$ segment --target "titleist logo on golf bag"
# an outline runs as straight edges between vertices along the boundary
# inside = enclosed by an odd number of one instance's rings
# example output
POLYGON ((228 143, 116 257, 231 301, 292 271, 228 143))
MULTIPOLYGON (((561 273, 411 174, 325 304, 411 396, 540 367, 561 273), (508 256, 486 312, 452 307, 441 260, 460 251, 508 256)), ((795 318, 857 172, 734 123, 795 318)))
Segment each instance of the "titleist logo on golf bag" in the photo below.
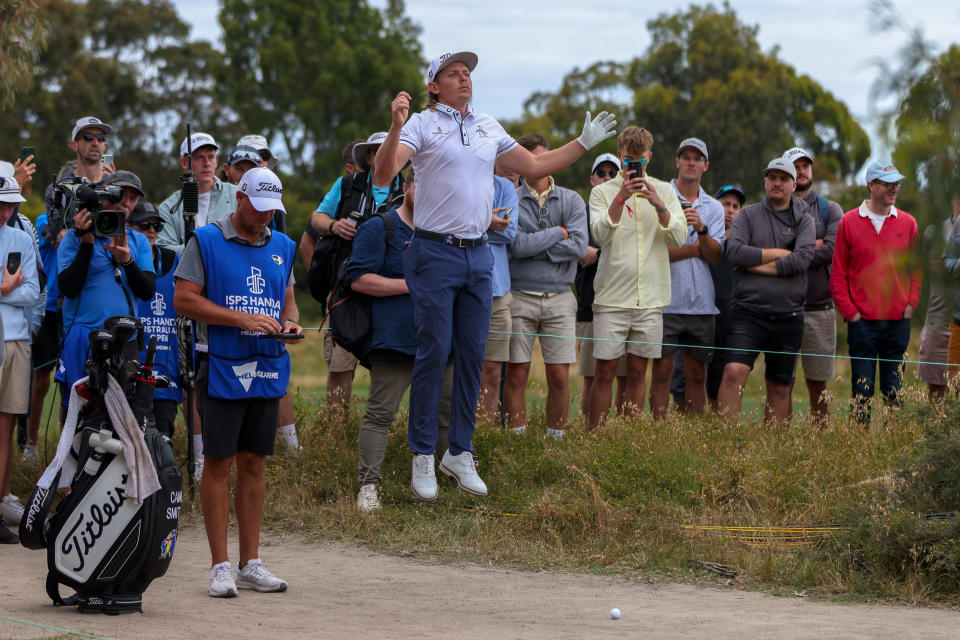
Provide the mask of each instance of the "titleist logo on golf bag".
POLYGON ((32 529, 36 526, 36 519, 43 509, 43 504, 49 493, 49 489, 38 488, 32 497, 26 514, 25 527, 32 529))
POLYGON ((124 485, 127 479, 127 474, 121 474, 121 484, 106 492, 107 501, 102 504, 92 504, 86 512, 81 513, 74 524, 67 532, 62 544, 61 550, 64 556, 76 555, 77 565, 72 569, 76 572, 82 571, 86 563, 86 559, 91 553, 103 534, 123 505, 125 498, 125 492, 124 485))

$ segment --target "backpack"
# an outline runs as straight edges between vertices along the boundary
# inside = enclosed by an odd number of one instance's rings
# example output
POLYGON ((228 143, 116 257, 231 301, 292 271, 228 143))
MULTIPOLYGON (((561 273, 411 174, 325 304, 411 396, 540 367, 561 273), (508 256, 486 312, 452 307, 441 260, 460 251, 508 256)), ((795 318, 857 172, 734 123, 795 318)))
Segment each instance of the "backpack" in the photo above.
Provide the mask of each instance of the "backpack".
MULTIPOLYGON (((331 299, 329 311, 329 323, 334 341, 355 356, 362 365, 369 368, 363 353, 369 335, 372 329, 371 316, 373 296, 354 292, 346 280, 345 275, 348 260, 340 265, 337 284, 331 299)), ((388 251, 393 238, 394 222, 388 211, 376 214, 383 222, 386 232, 386 244, 388 251)))
MULTIPOLYGON (((308 283, 311 295, 321 304, 322 311, 326 314, 328 301, 338 282, 341 274, 341 268, 351 255, 352 242, 335 235, 325 235, 316 239, 311 265, 308 271, 308 283)), ((364 204, 368 199, 372 202, 372 182, 366 178, 368 173, 348 174, 341 179, 341 195, 336 212, 338 216, 359 199, 358 209, 363 214, 357 223, 357 227, 377 213, 388 210, 396 206, 394 201, 398 198, 402 199, 402 174, 394 180, 387 198, 380 207, 368 207, 364 204)))
POLYGON ((825 233, 828 227, 829 217, 829 207, 827 199, 825 197, 818 195, 817 198, 817 202, 820 215, 823 222, 825 233))

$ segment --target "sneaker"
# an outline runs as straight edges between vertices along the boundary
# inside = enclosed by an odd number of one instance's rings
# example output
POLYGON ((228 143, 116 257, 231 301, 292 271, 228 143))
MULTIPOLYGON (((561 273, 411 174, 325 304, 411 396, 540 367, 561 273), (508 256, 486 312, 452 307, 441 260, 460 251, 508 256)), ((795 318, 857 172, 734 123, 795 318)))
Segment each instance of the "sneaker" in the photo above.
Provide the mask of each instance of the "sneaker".
POLYGON ((40 456, 39 452, 38 445, 26 445, 23 450, 22 454, 22 458, 24 462, 30 462, 34 463, 40 461, 40 456))
POLYGON ((24 513, 24 508, 17 497, 11 494, 9 494, 0 501, 0 516, 7 522, 13 525, 19 525, 24 513))
POLYGON ((238 566, 237 587, 241 589, 253 589, 259 592, 281 592, 286 591, 288 585, 286 581, 278 578, 272 574, 262 562, 259 558, 250 560, 242 569, 238 566))
POLYGON ((211 597, 229 598, 238 596, 237 585, 234 580, 230 564, 229 562, 222 562, 211 568, 210 575, 210 585, 208 593, 211 597))
POLYGON ((17 544, 19 540, 18 536, 11 531, 6 525, 2 517, 0 517, 0 544, 17 544))
POLYGON ((482 496, 487 496, 487 487, 477 473, 475 463, 471 452, 465 451, 455 456, 451 455, 449 449, 444 454, 440 464, 440 471, 456 480, 459 488, 464 491, 473 495, 482 496))
POLYGON ((438 490, 434 467, 434 456, 430 455, 416 454, 413 457, 411 487, 417 498, 426 501, 433 501, 437 498, 438 490))
POLYGON ((561 440, 564 434, 564 429, 555 429, 548 427, 546 429, 546 435, 556 440, 561 440))
POLYGON ((357 496, 357 506, 359 511, 365 514, 371 514, 377 512, 381 508, 377 485, 371 483, 363 485, 360 489, 357 496))
POLYGON ((194 472, 193 477, 195 482, 199 484, 202 480, 202 478, 204 463, 204 457, 201 455, 195 457, 194 464, 194 472))

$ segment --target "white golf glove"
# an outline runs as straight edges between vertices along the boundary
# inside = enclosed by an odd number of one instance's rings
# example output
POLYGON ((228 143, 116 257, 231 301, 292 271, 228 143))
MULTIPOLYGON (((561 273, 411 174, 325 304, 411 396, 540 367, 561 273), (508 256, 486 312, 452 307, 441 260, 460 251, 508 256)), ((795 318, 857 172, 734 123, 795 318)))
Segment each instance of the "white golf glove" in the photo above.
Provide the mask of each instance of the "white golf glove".
POLYGON ((616 115, 602 110, 591 122, 591 113, 587 110, 582 133, 577 140, 587 151, 604 140, 616 134, 616 115))

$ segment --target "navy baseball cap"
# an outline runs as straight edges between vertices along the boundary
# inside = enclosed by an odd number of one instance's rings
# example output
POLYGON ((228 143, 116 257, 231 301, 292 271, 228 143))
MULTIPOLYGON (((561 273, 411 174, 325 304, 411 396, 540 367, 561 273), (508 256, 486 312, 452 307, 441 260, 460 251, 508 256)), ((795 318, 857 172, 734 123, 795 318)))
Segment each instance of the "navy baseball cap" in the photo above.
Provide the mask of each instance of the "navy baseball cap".
POLYGON ((745 202, 746 198, 742 189, 737 185, 725 185, 719 189, 714 197, 717 199, 728 193, 732 193, 736 194, 740 201, 741 206, 745 202))

